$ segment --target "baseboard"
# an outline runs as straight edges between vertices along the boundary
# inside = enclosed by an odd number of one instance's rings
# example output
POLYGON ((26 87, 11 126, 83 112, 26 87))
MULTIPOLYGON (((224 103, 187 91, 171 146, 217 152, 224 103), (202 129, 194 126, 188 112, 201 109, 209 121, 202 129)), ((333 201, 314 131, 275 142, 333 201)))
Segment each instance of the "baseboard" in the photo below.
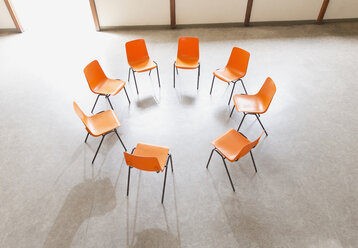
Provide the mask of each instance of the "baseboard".
POLYGON ((15 33, 19 33, 17 29, 15 28, 0 28, 0 34, 5 34, 10 33, 8 34, 12 33, 10 34, 15 33))

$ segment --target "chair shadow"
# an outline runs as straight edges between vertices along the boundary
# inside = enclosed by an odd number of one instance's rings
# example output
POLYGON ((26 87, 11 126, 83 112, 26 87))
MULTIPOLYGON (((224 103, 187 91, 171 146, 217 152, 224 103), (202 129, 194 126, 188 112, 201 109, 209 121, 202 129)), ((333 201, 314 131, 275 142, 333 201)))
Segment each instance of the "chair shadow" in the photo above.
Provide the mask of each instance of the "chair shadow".
POLYGON ((159 248, 175 248, 180 247, 180 245, 179 241, 176 236, 171 233, 170 232, 155 228, 150 228, 152 229, 147 229, 135 234, 135 244, 129 247, 134 248, 150 248, 154 247, 159 248))
POLYGON ((43 248, 48 248, 59 247, 63 248, 70 247, 73 239, 78 230, 84 221, 94 216, 102 216, 114 209, 116 205, 116 200, 114 188, 109 178, 106 178, 98 180, 86 180, 72 188, 66 198, 64 203, 51 228, 44 243, 43 248))
POLYGON ((138 108, 144 109, 149 108, 155 106, 159 105, 158 104, 158 103, 155 99, 154 97, 148 97, 137 101, 136 104, 138 108))

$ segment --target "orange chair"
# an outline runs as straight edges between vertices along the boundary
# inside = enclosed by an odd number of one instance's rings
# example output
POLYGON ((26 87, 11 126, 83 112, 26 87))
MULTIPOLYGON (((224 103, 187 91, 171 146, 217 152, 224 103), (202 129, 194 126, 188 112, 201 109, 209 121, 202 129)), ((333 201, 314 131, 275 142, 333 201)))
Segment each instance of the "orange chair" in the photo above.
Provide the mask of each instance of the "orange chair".
POLYGON ((246 74, 249 60, 250 56, 250 53, 244 50, 237 47, 233 47, 229 60, 226 66, 213 72, 213 78, 211 87, 210 94, 211 95, 215 78, 216 77, 220 79, 229 84, 232 83, 234 84, 232 90, 229 100, 228 104, 229 106, 234 90, 237 81, 241 81, 243 87, 246 94, 247 94, 247 92, 243 82, 242 79, 246 74))
POLYGON ((114 111, 112 110, 103 111, 92 116, 86 116, 83 112, 79 107, 76 102, 73 102, 73 106, 75 111, 77 115, 82 121, 85 126, 88 133, 85 140, 85 144, 90 134, 95 137, 102 136, 102 138, 92 161, 92 165, 94 162, 96 157, 101 146, 105 136, 111 132, 115 132, 123 147, 126 152, 127 150, 120 137, 116 129, 118 127, 121 125, 114 111))
POLYGON ((178 46, 177 59, 174 63, 173 72, 173 76, 174 82, 173 80, 174 87, 175 89, 175 69, 178 75, 178 68, 181 69, 198 69, 197 84, 197 89, 199 89, 200 66, 199 59, 199 39, 195 37, 180 37, 178 42, 178 46))
POLYGON ((172 173, 173 171, 173 166, 172 157, 169 152, 169 148, 138 143, 136 147, 132 150, 131 154, 124 152, 124 155, 126 163, 129 167, 128 171, 127 194, 128 197, 129 193, 130 173, 132 167, 145 171, 154 171, 158 173, 163 171, 165 168, 164 185, 163 183, 162 198, 161 203, 163 203, 165 190, 166 181, 168 165, 170 159, 172 173))
POLYGON ((251 157, 254 167, 256 174, 257 170, 255 163, 251 149, 252 150, 257 145, 263 133, 253 142, 249 141, 243 134, 233 129, 230 129, 224 134, 218 138, 211 142, 215 148, 212 151, 209 158, 206 168, 208 168, 210 161, 214 151, 215 151, 220 155, 222 159, 227 173, 233 190, 235 193, 235 189, 231 179, 231 177, 226 164, 225 159, 227 159, 231 162, 235 162, 245 155, 250 152, 251 157))
POLYGON ((244 115, 237 130, 238 132, 239 130, 246 116, 246 115, 250 114, 255 115, 266 135, 268 135, 266 131, 259 118, 261 114, 265 113, 269 107, 274 96, 276 91, 276 87, 272 79, 269 76, 265 81, 259 92, 255 95, 234 95, 233 99, 234 103, 234 106, 231 112, 230 117, 231 117, 235 106, 238 112, 243 112, 244 115))
POLYGON ((113 110, 113 107, 110 101, 109 96, 114 96, 123 89, 124 89, 126 95, 129 103, 131 102, 128 96, 127 92, 125 88, 125 82, 121 80, 111 79, 107 78, 100 65, 98 61, 94 60, 89 64, 85 67, 84 71, 88 84, 90 88, 93 93, 98 94, 94 105, 91 112, 92 114, 100 96, 105 96, 113 110))
POLYGON ((149 76, 151 72, 151 70, 156 68, 157 72, 158 81, 159 87, 161 87, 160 82, 158 66, 156 62, 151 60, 149 57, 146 45, 144 39, 136 39, 138 40, 133 40, 128 42, 125 44, 128 64, 130 65, 128 76, 128 83, 130 79, 130 71, 132 70, 136 88, 137 94, 139 94, 135 74, 135 72, 142 72, 149 71, 149 76))

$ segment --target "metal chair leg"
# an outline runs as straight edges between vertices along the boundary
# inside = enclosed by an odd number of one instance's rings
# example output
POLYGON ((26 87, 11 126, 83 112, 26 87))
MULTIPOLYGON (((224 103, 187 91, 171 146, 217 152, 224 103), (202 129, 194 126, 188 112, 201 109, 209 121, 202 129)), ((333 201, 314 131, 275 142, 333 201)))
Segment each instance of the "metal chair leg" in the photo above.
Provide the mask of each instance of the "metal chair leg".
POLYGON ((198 66, 198 70, 197 83, 197 91, 199 89, 199 85, 200 71, 200 62, 198 66))
POLYGON ((127 197, 129 195, 129 191, 130 177, 130 172, 132 167, 128 166, 128 173, 127 188, 127 197))
POLYGON ((176 72, 178 75, 178 68, 176 68, 176 72))
POLYGON ((175 89, 175 63, 174 61, 173 68, 173 86, 175 89))
POLYGON ((268 134, 265 129, 258 116, 257 115, 256 113, 255 115, 256 117, 264 131, 266 135, 267 137, 268 135, 268 134))
POLYGON ((159 75, 159 67, 156 62, 154 62, 157 66, 156 67, 158 80, 159 88, 161 87, 159 75))
POLYGON ((235 189, 229 172, 224 158, 222 157, 223 162, 227 173, 233 190, 235 193, 235 189))
POLYGON ((230 117, 232 116, 235 106, 236 105, 234 105, 231 112, 230 117))
POLYGON ((215 149, 216 148, 214 148, 211 153, 208 161, 207 164, 206 168, 208 169, 209 164, 211 160, 213 153, 215 149))
POLYGON ((246 94, 247 96, 247 91, 245 87, 242 79, 238 79, 241 81, 243 87, 246 94))
POLYGON ((98 99, 99 99, 100 95, 98 95, 95 102, 93 107, 91 111, 92 115, 93 113, 93 112, 97 103, 98 99))
POLYGON ((231 100, 236 84, 236 82, 233 82, 234 85, 233 86, 231 94, 229 100, 228 105, 230 105, 231 100))
POLYGON ((135 73, 133 69, 132 70, 134 79, 137 93, 138 95, 139 93, 136 80, 135 73))
POLYGON ((99 150, 101 146, 105 136, 103 135, 102 134, 102 138, 100 143, 95 154, 94 159, 93 157, 92 164, 93 164, 95 160, 99 150))
POLYGON ((119 135, 116 129, 114 129, 114 131, 119 139, 125 151, 127 151, 127 150, 119 135))
POLYGON ((130 105, 130 103, 131 103, 128 95, 125 87, 124 88, 124 89, 127 99, 130 105))
POLYGON ((128 77, 128 84, 130 80, 130 74, 131 68, 129 68, 128 77))
POLYGON ((168 160, 167 162, 165 172, 164 182, 163 186, 162 197, 161 203, 163 204, 164 198, 165 189, 166 183, 167 174, 168 164, 168 160))
POLYGON ((257 170, 253 156, 251 149, 250 152, 251 157, 255 170, 256 174, 257 172, 257 170))
POLYGON ((149 75, 150 77, 151 73, 152 70, 149 71, 149 75))
POLYGON ((210 96, 212 92, 212 91, 215 78, 215 75, 213 75, 212 86, 211 84, 210 96))
POLYGON ((245 112, 244 115, 238 127, 237 131, 239 131, 240 128, 246 116, 245 112))
POLYGON ((170 159, 172 174, 173 172, 173 168, 172 155, 170 153, 169 157, 170 159))
POLYGON ((109 96, 106 96, 106 98, 108 101, 112 110, 114 110, 114 109, 109 98, 109 96))
POLYGON ((87 134, 84 142, 86 143, 90 133, 88 132, 87 134))

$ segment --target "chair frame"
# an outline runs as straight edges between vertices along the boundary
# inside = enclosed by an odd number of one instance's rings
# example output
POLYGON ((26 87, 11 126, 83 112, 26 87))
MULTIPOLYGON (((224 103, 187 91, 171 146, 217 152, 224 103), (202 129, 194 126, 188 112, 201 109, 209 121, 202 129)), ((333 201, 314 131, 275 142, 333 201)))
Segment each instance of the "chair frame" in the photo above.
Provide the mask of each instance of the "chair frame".
MULTIPOLYGON (((255 116, 257 119, 259 123, 263 129, 267 137, 268 135, 268 134, 261 121, 260 120, 260 114, 254 113, 241 112, 244 114, 243 118, 242 118, 240 123, 237 129, 238 132, 247 114, 248 115, 255 115, 255 116)), ((234 105, 231 112, 230 117, 231 117, 235 108, 235 105, 234 105)))
MULTIPOLYGON (((139 94, 137 83, 135 75, 135 72, 140 73, 136 71, 130 66, 129 67, 128 78, 128 82, 130 82, 130 72, 132 71, 135 83, 137 94, 139 94)), ((156 64, 156 68, 150 69, 149 72, 149 76, 151 75, 151 71, 154 69, 156 69, 157 73, 158 82, 159 88, 161 88, 159 72, 159 67, 156 61, 152 61, 156 64)), ((142 71, 145 72, 147 71, 142 71)))
MULTIPOLYGON (((173 174, 173 167, 172 156, 169 152, 168 154, 165 166, 165 173, 163 186, 162 193, 161 204, 163 204, 164 198, 165 189, 166 185, 167 172, 169 160, 170 160, 171 168, 173 174)), ((129 192, 130 178, 130 174, 132 167, 128 165, 128 172, 127 189, 127 197, 129 196, 129 192)), ((131 152, 132 155, 133 153, 136 148, 133 148, 131 152)), ((159 171, 156 172, 159 173, 159 171)))
MULTIPOLYGON (((229 106, 231 101, 231 100, 236 84, 239 81, 241 81, 241 83, 244 89, 246 95, 247 95, 247 91, 244 85, 242 78, 240 78, 238 79, 233 81, 227 82, 228 84, 233 83, 233 87, 231 93, 228 103, 229 106)), ((214 73, 211 86, 210 95, 212 94, 213 87, 215 78, 216 78, 215 74, 214 73)))
MULTIPOLYGON (((219 154, 222 159, 224 165, 228 176, 233 190, 235 193, 235 189, 229 172, 225 161, 226 157, 222 154, 221 155, 220 151, 215 148, 213 149, 212 150, 209 159, 206 166, 206 169, 208 169, 209 164, 211 160, 214 151, 215 151, 219 154)), ((257 169, 256 166, 252 152, 252 149, 256 147, 255 145, 250 151, 251 158, 252 160, 255 171, 255 173, 257 173, 257 169)), ((246 138, 247 137, 240 132, 238 132, 242 135, 246 138)), ((240 158, 234 161, 234 162, 238 161, 240 158)))
MULTIPOLYGON (((176 81, 175 80, 175 70, 177 75, 178 75, 178 66, 177 68, 175 65, 176 61, 174 61, 173 68, 173 87, 175 88, 176 81)), ((199 85, 200 71, 200 62, 198 62, 198 66, 197 67, 198 71, 197 80, 197 90, 199 89, 199 85)), ((182 69, 184 70, 189 70, 187 69, 182 69)), ((180 69, 181 69, 183 68, 179 68, 180 69)))
MULTIPOLYGON (((107 100, 110 105, 111 109, 114 110, 114 109, 111 102, 109 98, 112 95, 108 94, 97 94, 97 97, 94 104, 92 109, 91 112, 93 115, 93 112, 97 103, 98 100, 100 96, 105 96, 107 100)), ((127 99, 130 105, 131 102, 127 93, 125 86, 123 88, 125 92, 127 99)))

